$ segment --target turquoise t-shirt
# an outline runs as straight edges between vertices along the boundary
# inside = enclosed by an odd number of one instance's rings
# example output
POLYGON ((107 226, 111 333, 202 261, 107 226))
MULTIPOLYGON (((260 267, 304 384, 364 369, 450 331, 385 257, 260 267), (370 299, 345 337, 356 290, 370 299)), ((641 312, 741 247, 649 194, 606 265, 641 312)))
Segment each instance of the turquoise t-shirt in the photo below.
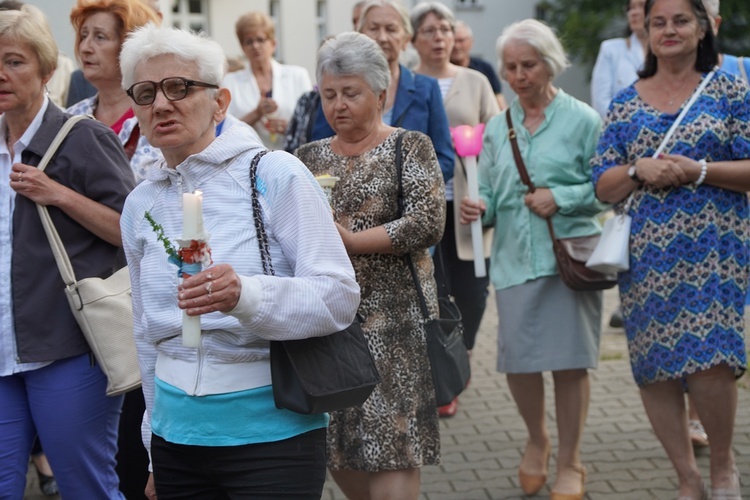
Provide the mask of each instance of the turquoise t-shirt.
POLYGON ((280 441, 317 429, 327 427, 329 420, 328 414, 303 415, 275 407, 271 385, 243 391, 205 396, 190 396, 183 391, 157 378, 155 380, 155 394, 151 426, 153 433, 172 443, 201 446, 231 446, 280 441))

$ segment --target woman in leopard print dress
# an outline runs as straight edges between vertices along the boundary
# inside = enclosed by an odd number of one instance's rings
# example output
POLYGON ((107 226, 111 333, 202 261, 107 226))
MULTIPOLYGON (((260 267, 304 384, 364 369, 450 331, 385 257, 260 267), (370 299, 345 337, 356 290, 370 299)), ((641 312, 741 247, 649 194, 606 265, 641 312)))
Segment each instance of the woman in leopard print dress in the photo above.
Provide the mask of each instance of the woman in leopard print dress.
POLYGON ((332 413, 328 436, 328 464, 337 483, 349 498, 377 498, 393 494, 400 498, 418 498, 420 482, 419 467, 439 463, 439 427, 422 317, 415 287, 404 255, 410 253, 414 262, 432 315, 437 315, 437 296, 429 247, 440 241, 445 221, 444 185, 434 149, 429 138, 418 132, 408 132, 385 125, 381 118, 390 76, 387 62, 376 41, 357 33, 344 33, 326 42, 319 51, 317 72, 324 114, 337 135, 301 147, 295 152, 315 175, 329 174, 340 178, 331 195, 334 218, 352 261, 361 289, 360 313, 364 319, 363 327, 383 381, 362 406, 332 413), (402 177, 404 196, 404 214, 399 216, 395 144, 402 134, 402 177))

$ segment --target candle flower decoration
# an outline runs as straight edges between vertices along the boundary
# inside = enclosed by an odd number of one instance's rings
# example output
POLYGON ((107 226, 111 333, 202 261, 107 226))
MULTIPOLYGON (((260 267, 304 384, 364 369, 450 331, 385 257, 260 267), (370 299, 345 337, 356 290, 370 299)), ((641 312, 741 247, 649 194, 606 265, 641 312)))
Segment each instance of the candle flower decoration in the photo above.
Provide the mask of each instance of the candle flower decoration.
MULTIPOLYGON (((468 188, 468 196, 471 201, 477 202, 479 198, 476 157, 480 154, 482 147, 482 142, 485 125, 481 123, 474 126, 462 125, 450 129, 456 152, 461 157, 465 159, 464 163, 468 188)), ((475 277, 486 277, 486 269, 484 255, 483 231, 481 225, 481 221, 477 219, 471 223, 472 246, 474 257, 475 277)))
POLYGON ((462 157, 473 156, 478 156, 482 148, 482 141, 485 124, 481 123, 473 127, 466 125, 461 125, 450 129, 457 154, 462 157))
POLYGON ((323 190, 330 205, 331 203, 332 191, 336 183, 339 179, 339 177, 323 174, 325 175, 316 176, 315 178, 323 190))
MULTIPOLYGON (((210 235, 204 231, 203 225, 202 202, 202 194, 199 190, 194 193, 183 193, 183 231, 182 238, 176 240, 180 248, 175 247, 164 234, 163 227, 155 221, 151 214, 147 210, 145 217, 151 225, 157 236, 157 240, 162 243, 167 253, 169 262, 177 266, 179 278, 187 278, 201 272, 203 268, 212 265, 211 250, 208 242, 210 235)), ((182 333, 183 345, 187 347, 199 347, 201 338, 201 316, 190 316, 183 310, 182 333)))
POLYGON ((162 243, 168 256, 168 261, 178 267, 178 276, 183 277, 192 275, 200 271, 202 267, 209 267, 213 262, 211 256, 211 251, 210 247, 207 243, 207 239, 202 241, 177 239, 178 248, 166 237, 162 226, 156 222, 150 212, 146 211, 144 216, 150 224, 157 236, 157 240, 162 243))

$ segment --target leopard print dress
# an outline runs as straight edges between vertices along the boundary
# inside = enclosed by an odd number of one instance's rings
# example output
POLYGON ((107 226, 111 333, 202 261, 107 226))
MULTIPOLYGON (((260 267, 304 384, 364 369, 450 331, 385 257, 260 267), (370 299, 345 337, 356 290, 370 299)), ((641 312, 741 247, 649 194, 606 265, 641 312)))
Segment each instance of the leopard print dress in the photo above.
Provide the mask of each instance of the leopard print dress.
POLYGON ((295 152, 315 176, 327 174, 340 178, 330 195, 335 221, 354 233, 384 225, 396 254, 350 255, 361 290, 360 313, 364 319, 363 328, 383 381, 362 406, 332 413, 328 434, 328 466, 332 469, 368 471, 398 470, 438 464, 440 459, 439 425, 421 312, 414 284, 404 254, 410 252, 420 278, 431 315, 437 313, 437 296, 432 263, 428 248, 440 241, 445 221, 444 186, 440 170, 430 138, 418 132, 404 132, 402 151, 402 172, 404 196, 404 216, 398 217, 398 182, 395 163, 395 145, 400 128, 389 135, 383 143, 357 157, 340 156, 332 151, 329 138, 302 146, 295 152))

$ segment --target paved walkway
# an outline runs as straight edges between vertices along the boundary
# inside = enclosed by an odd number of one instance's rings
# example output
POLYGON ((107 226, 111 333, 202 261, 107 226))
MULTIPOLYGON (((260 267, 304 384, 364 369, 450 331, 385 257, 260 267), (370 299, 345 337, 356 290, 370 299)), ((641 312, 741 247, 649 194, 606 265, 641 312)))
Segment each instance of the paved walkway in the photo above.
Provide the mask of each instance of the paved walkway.
MULTIPOLYGON (((480 329, 472 360, 472 383, 460 399, 459 411, 455 417, 441 420, 442 455, 443 463, 440 467, 425 467, 422 472, 422 500, 446 500, 525 499, 518 484, 517 468, 526 440, 525 428, 513 402, 504 377, 495 371, 497 316, 492 296, 480 329)), ((600 368, 591 372, 592 391, 589 416, 583 438, 582 457, 588 472, 586 487, 588 500, 673 500, 676 496, 676 478, 670 463, 651 429, 630 371, 624 332, 606 326, 603 331, 600 368)), ((750 382, 743 376, 734 443, 738 466, 746 478, 743 496, 750 499, 750 382)), ((556 433, 551 377, 546 376, 547 412, 552 440, 556 442, 556 433)), ((345 495, 329 480, 323 495, 323 500, 343 500, 345 495)), ((605 324, 617 302, 615 289, 605 292, 605 324)), ((706 478, 708 474, 708 450, 699 450, 699 464, 706 478)), ((549 496, 550 481, 536 498, 545 498, 549 496)), ((554 448, 550 471, 554 471, 554 448)))
MULTIPOLYGON (((503 377, 495 371, 497 317, 492 296, 472 359, 473 375, 471 384, 461 399, 458 413, 454 418, 441 420, 442 451, 443 463, 440 467, 425 467, 422 473, 422 500, 449 500, 523 499, 516 473, 525 442, 525 431, 503 377)), ((673 500, 676 496, 676 484, 674 472, 661 446, 652 432, 631 375, 623 332, 607 327, 603 330, 600 367, 591 372, 592 384, 591 407, 583 439, 582 456, 588 472, 586 497, 591 500, 673 500)), ((750 499, 750 382, 746 375, 740 382, 740 399, 734 443, 738 466, 745 478, 743 497, 750 499)), ((547 407, 552 440, 556 442, 551 378, 547 377, 547 407)), ((332 481, 328 481, 323 496, 323 500, 341 500, 345 498, 332 481)), ((47 499, 38 493, 35 475, 30 474, 26 500, 47 499)), ((605 296, 605 321, 616 303, 615 291, 606 291, 605 296)), ((708 477, 708 450, 698 450, 698 459, 704 477, 708 477)), ((549 488, 544 488, 537 499, 549 496, 549 488)), ((550 469, 554 472, 554 450, 550 469)))

